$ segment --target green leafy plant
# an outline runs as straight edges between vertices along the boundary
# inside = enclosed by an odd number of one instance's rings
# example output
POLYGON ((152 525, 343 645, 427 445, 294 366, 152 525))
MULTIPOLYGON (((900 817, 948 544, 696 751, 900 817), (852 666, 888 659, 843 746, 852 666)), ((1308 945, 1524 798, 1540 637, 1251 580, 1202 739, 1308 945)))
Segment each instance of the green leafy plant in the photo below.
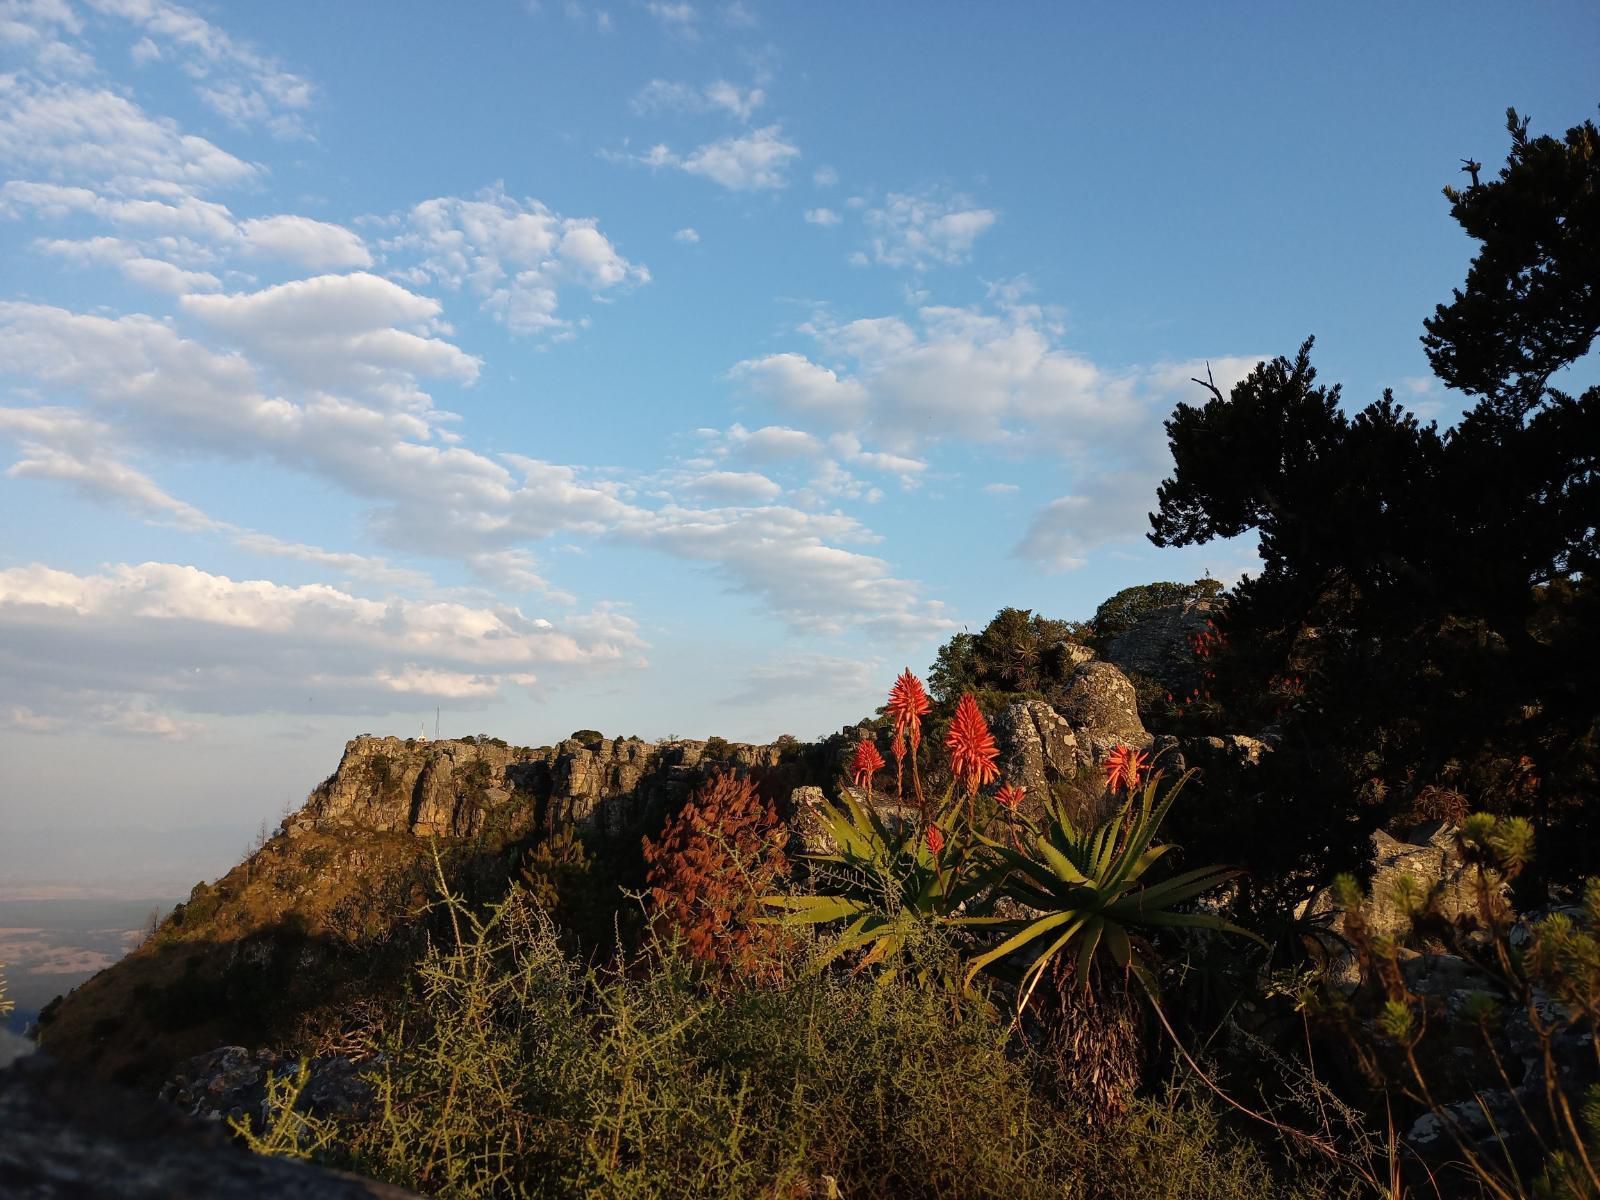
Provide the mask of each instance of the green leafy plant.
POLYGON ((269 1073, 265 1086, 265 1120, 258 1132, 248 1117, 231 1117, 227 1120, 229 1127, 254 1153, 309 1160, 325 1155, 334 1142, 336 1130, 332 1124, 307 1115, 300 1100, 310 1081, 310 1064, 302 1058, 294 1074, 269 1073))
POLYGON ((856 968, 884 967, 889 975, 909 960, 919 938, 934 922, 955 912, 978 894, 980 863, 971 855, 972 841, 940 831, 932 837, 908 817, 887 818, 846 791, 836 808, 825 808, 818 814, 823 830, 837 848, 834 852, 808 856, 820 894, 766 896, 762 902, 782 915, 775 919, 789 927, 826 925, 844 922, 844 929, 821 954, 821 965, 853 952, 862 952, 856 968))
POLYGON ((1162 822, 1192 773, 1185 773, 1160 797, 1161 775, 1158 771, 1113 819, 1090 829, 1076 825, 1057 796, 1047 799, 1039 826, 1019 815, 1022 834, 1013 846, 978 835, 995 861, 983 882, 1025 909, 1027 916, 975 915, 955 917, 951 923, 1003 935, 998 943, 973 957, 965 973, 968 983, 982 970, 1002 968, 1019 957, 1024 964, 1018 984, 1017 1009, 1024 1010, 1045 971, 1061 959, 1072 959, 1077 976, 1087 983, 1104 956, 1154 995, 1158 989, 1148 931, 1173 927, 1200 928, 1255 937, 1213 913, 1181 911, 1181 906, 1240 874, 1236 869, 1212 866, 1193 869, 1155 880, 1152 869, 1174 847, 1154 842, 1162 822))

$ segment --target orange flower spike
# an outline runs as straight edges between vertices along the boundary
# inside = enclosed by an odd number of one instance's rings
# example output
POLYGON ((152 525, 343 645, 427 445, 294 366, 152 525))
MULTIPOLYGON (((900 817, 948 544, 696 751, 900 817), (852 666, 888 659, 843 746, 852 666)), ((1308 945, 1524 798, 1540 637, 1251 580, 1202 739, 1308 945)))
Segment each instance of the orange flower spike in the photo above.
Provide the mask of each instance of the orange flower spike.
POLYGON ((1119 745, 1108 754, 1103 765, 1107 775, 1107 787, 1114 793, 1125 790, 1132 791, 1138 784, 1148 765, 1148 760, 1144 752, 1135 750, 1125 745, 1119 745))
POLYGON ((1013 812, 1019 808, 1026 795, 1026 788, 1008 783, 998 790, 995 796, 996 803, 1013 812))
POLYGON ((851 763, 851 775, 854 786, 870 788, 873 775, 885 766, 885 761, 874 743, 864 739, 857 743, 851 763))
POLYGON ((920 745, 920 719, 929 712, 931 705, 922 683, 907 667, 897 679, 891 691, 887 708, 893 718, 897 739, 902 735, 907 736, 913 751, 920 745))
POLYGON ((964 780, 969 796, 999 776, 999 771, 994 762, 998 755, 997 745, 971 693, 965 693, 959 701, 946 738, 952 774, 958 780, 964 780))
POLYGON ((936 859, 941 853, 946 843, 942 832, 937 825, 929 824, 926 831, 925 838, 928 849, 936 859))

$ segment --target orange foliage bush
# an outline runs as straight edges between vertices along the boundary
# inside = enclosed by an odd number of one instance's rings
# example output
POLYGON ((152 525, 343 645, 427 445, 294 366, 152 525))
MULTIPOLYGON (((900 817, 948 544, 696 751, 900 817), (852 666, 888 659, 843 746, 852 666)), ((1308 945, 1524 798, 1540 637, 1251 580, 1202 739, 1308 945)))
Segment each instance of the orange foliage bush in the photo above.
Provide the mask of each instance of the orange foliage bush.
POLYGON ((694 959, 745 975, 762 975, 773 969, 786 934, 780 927, 755 921, 763 913, 757 898, 773 892, 778 880, 788 877, 790 866, 783 847, 787 829, 771 801, 763 799, 751 779, 726 772, 711 774, 655 839, 645 839, 644 851, 650 900, 659 928, 680 935, 694 959))

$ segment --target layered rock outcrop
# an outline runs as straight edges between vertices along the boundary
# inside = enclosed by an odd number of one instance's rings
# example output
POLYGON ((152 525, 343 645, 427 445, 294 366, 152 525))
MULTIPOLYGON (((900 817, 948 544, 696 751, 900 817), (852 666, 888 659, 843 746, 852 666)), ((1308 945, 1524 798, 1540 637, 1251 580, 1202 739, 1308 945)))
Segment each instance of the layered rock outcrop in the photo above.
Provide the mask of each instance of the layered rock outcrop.
POLYGON ((716 745, 716 762, 743 768, 776 768, 783 760, 783 747, 686 741, 651 744, 638 739, 565 740, 548 748, 515 747, 490 739, 448 740, 359 737, 348 743, 338 770, 312 793, 304 808, 284 823, 287 834, 352 828, 458 839, 478 837, 490 829, 514 837, 540 824, 565 822, 615 833, 632 825, 651 808, 683 794, 709 765, 708 746, 716 745))

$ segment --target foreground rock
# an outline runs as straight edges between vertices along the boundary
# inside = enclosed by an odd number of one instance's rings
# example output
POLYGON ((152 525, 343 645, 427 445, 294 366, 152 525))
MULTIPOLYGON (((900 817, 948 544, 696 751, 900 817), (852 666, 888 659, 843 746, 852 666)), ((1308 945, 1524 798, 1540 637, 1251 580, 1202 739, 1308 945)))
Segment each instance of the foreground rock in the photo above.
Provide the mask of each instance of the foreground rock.
MULTIPOLYGON (((1376 936, 1397 937, 1410 930, 1411 920, 1407 902, 1413 904, 1432 894, 1441 915, 1450 921, 1477 911, 1476 870, 1463 860, 1456 844, 1454 826, 1435 822, 1418 828, 1404 843, 1379 829, 1372 834, 1370 900, 1364 914, 1369 930, 1376 936)), ((1331 926, 1336 932, 1343 933, 1343 915, 1337 911, 1331 887, 1317 894, 1307 905, 1305 916, 1332 914, 1331 926)))
POLYGON ((416 1195, 396 1187, 288 1160, 255 1156, 231 1140, 218 1123, 187 1117, 149 1097, 84 1078, 41 1055, 22 1059, 0 1073, 0 1194, 11 1200, 55 1200, 66 1197, 94 1197, 98 1200, 168 1200, 173 1197, 202 1197, 217 1200, 402 1200, 416 1195))
MULTIPOLYGON (((268 1088, 269 1078, 294 1077, 300 1064, 263 1049, 253 1054, 243 1046, 225 1046, 185 1061, 161 1088, 160 1097, 187 1115, 214 1120, 250 1118, 263 1128, 270 1118, 268 1088)), ((318 1118, 345 1117, 365 1111, 373 1098, 373 1086, 362 1077, 363 1066, 346 1057, 329 1055, 307 1060, 307 1081, 299 1093, 296 1108, 318 1118)))

